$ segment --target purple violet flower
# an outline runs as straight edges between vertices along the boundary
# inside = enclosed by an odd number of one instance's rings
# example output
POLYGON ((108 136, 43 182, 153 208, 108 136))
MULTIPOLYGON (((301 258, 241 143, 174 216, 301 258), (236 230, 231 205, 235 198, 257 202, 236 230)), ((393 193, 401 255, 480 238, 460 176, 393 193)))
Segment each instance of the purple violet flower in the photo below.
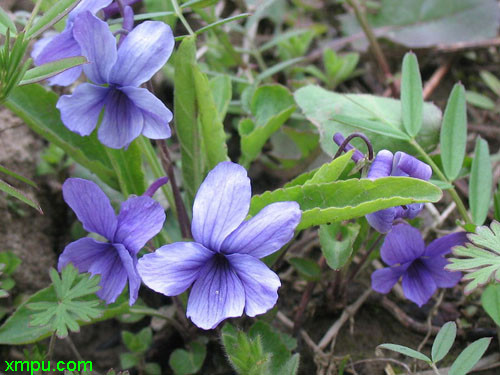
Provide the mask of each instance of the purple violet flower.
POLYGON ((166 106, 148 90, 139 86, 147 81, 166 63, 174 47, 174 39, 170 27, 163 22, 147 21, 140 24, 129 33, 118 49, 115 38, 104 21, 98 19, 89 12, 84 12, 75 20, 73 34, 84 55, 91 63, 84 66, 84 72, 93 83, 84 83, 78 86, 72 95, 64 95, 58 100, 57 107, 61 113, 61 120, 67 128, 83 136, 90 135, 97 125, 103 108, 104 112, 98 132, 98 139, 105 145, 111 148, 121 148, 126 147, 141 134, 152 139, 164 139, 170 137, 171 131, 168 124, 172 119, 172 114, 166 106))
MULTIPOLYGON (((59 60, 64 58, 68 58, 82 55, 81 49, 73 35, 74 24, 77 17, 84 12, 88 11, 93 15, 110 4, 113 0, 82 0, 68 15, 67 22, 64 31, 56 35, 43 38, 36 42, 32 51, 31 55, 36 66, 59 60)), ((77 80, 80 76, 82 72, 82 66, 78 66, 67 70, 48 79, 49 85, 53 85, 68 86, 77 80)))
POLYGON ((70 262, 81 272, 89 272, 93 275, 97 274, 101 275, 100 289, 96 294, 108 303, 113 303, 123 290, 128 279, 130 297, 129 301, 130 305, 134 304, 137 298, 141 280, 136 268, 137 264, 137 254, 146 243, 162 230, 165 219, 165 214, 161 205, 149 196, 132 196, 122 203, 120 213, 116 215, 107 196, 94 182, 77 178, 68 178, 63 185, 63 196, 65 201, 73 210, 86 231, 95 233, 105 238, 109 242, 101 242, 89 237, 83 238, 73 242, 66 246, 59 258, 58 267, 59 271, 70 262))
MULTIPOLYGON (((382 177, 395 176, 412 177, 427 181, 429 180, 432 174, 432 168, 414 157, 403 152, 398 152, 393 156, 392 152, 385 150, 381 150, 377 155, 370 168, 367 178, 375 180, 382 177)), ((423 203, 415 203, 403 207, 401 206, 388 208, 366 215, 367 222, 376 230, 381 233, 386 233, 391 230, 393 223, 396 219, 411 219, 416 217, 423 207, 423 203)))
POLYGON ((460 272, 449 272, 443 268, 449 263, 443 256, 451 252, 454 246, 462 245, 467 241, 466 232, 460 232, 447 235, 433 241, 426 247, 419 231, 415 228, 407 224, 398 224, 387 234, 380 251, 382 260, 391 267, 376 270, 371 277, 373 290, 385 294, 389 292, 402 276, 402 284, 404 295, 420 307, 426 303, 438 288, 449 288, 454 286, 458 283, 462 276, 460 272))
POLYGON ((222 162, 211 171, 201 185, 195 198, 193 209, 192 234, 195 242, 179 242, 163 246, 151 254, 146 254, 139 260, 138 269, 144 283, 153 290, 168 296, 180 295, 192 285, 186 312, 195 325, 203 329, 213 329, 225 318, 242 316, 243 310, 251 317, 264 313, 274 306, 278 297, 277 290, 281 284, 278 276, 258 259, 269 255, 278 250, 290 240, 301 218, 300 206, 295 202, 278 202, 269 205, 248 221, 244 221, 249 211, 251 195, 250 181, 244 168, 232 162, 222 162))

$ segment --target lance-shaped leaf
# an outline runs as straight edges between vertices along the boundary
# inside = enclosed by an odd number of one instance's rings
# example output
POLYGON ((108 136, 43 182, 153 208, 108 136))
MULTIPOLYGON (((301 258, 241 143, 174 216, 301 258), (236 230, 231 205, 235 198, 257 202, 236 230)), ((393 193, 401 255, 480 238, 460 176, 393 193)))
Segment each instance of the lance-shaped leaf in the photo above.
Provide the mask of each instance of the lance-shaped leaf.
POLYGON ((30 198, 22 192, 4 181, 0 179, 0 190, 17 199, 32 207, 37 210, 40 214, 43 214, 43 212, 38 202, 37 202, 31 198, 30 198))
POLYGON ((475 225, 482 225, 486 220, 491 201, 492 183, 493 178, 488 143, 479 137, 476 140, 475 152, 471 170, 469 189, 469 203, 472 219, 475 225))
POLYGON ((19 83, 19 85, 24 85, 39 82, 58 74, 71 68, 87 63, 87 58, 80 56, 63 59, 47 63, 33 68, 29 70, 24 74, 23 79, 19 83))
POLYGON ((59 0, 43 14, 33 26, 29 28, 26 33, 26 38, 30 39, 34 38, 49 28, 60 20, 69 13, 72 9, 76 7, 81 0, 59 0))
POLYGON ((401 90, 401 98, 403 122, 404 127, 408 135, 412 137, 418 134, 422 125, 423 105, 424 103, 422 93, 423 89, 417 57, 414 53, 411 52, 406 54, 403 60, 401 90))
POLYGON ((500 284, 496 283, 489 285, 484 291, 481 296, 481 303, 484 309, 491 318, 493 319, 497 326, 500 326, 500 284))
POLYGON ((382 344, 377 347, 397 352, 410 357, 424 361, 428 363, 432 363, 431 359, 429 358, 425 355, 413 349, 409 348, 405 346, 393 344, 382 344))
POLYGON ((465 349, 461 352, 453 364, 448 372, 449 375, 465 375, 470 372, 486 351, 492 339, 493 338, 482 338, 477 340, 471 344, 465 349))
POLYGON ((121 191, 125 197, 131 194, 139 195, 143 194, 146 188, 145 185, 145 179, 141 154, 141 149, 139 145, 139 141, 135 140, 129 145, 127 149, 116 149, 106 148, 106 151, 113 166, 119 182, 121 191))
POLYGON ((32 85, 20 87, 13 90, 4 105, 22 119, 34 131, 44 138, 62 149, 77 162, 94 173, 105 183, 111 187, 118 189, 119 185, 111 164, 104 147, 97 139, 95 134, 88 137, 82 137, 66 128, 61 121, 59 112, 55 106, 58 99, 56 94, 47 90, 39 85, 36 84, 32 85))
POLYGON ((329 267, 335 270, 341 269, 347 262, 353 252, 353 245, 360 231, 360 225, 358 224, 343 225, 337 222, 329 225, 320 225, 319 238, 322 252, 326 260, 329 267))
POLYGON ((448 179, 452 181, 456 179, 462 166, 465 155, 466 147, 467 125, 466 105, 465 90, 462 84, 458 83, 454 87, 448 100, 443 119, 440 135, 441 157, 444 172, 448 179))
POLYGON ((431 350, 432 358, 433 362, 436 363, 440 361, 447 355, 453 344, 455 340, 457 328, 455 322, 448 322, 442 326, 437 335, 432 346, 432 352, 431 350))
POLYGON ((197 65, 193 63, 193 68, 192 72, 195 85, 196 95, 196 102, 199 113, 199 118, 205 154, 206 166, 209 170, 213 169, 218 163, 228 160, 227 151, 227 146, 225 142, 226 137, 222 120, 215 103, 210 87, 209 83, 204 73, 202 73, 197 65))
POLYGON ((174 117, 177 135, 180 144, 182 165, 183 183, 187 193, 189 202, 188 206, 192 208, 192 203, 195 195, 204 177, 204 170, 203 153, 201 145, 202 139, 201 131, 196 114, 196 88, 192 72, 194 64, 196 63, 196 41, 195 37, 185 37, 175 55, 175 73, 174 84, 175 88, 174 105, 174 117))
POLYGON ((366 179, 353 179, 328 183, 301 185, 269 191, 253 197, 251 202, 250 215, 254 215, 270 203, 282 201, 294 201, 298 202, 302 211, 302 220, 296 229, 303 229, 311 226, 355 218, 386 208, 418 202, 436 202, 442 197, 442 191, 434 185, 425 181, 404 177, 385 177, 374 181, 366 179))

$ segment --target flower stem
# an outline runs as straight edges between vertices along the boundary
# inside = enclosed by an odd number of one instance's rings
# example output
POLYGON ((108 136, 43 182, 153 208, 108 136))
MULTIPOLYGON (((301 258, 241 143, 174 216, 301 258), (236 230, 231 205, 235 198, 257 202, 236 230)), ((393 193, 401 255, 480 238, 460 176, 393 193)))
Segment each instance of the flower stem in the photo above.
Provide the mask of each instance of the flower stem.
POLYGON ((195 35, 194 31, 192 29, 187 21, 184 17, 181 9, 178 4, 177 0, 171 0, 172 4, 174 8, 174 11, 176 15, 184 26, 190 35, 195 35))
POLYGON ((162 163, 169 179, 171 185, 174 198, 175 205, 177 210, 177 215, 181 231, 183 238, 191 238, 190 223, 183 200, 179 189, 177 185, 174 171, 173 166, 168 150, 165 140, 156 140, 157 144, 161 151, 161 157, 162 163))
POLYGON ((447 189, 451 196, 453 200, 456 204, 459 212, 464 220, 466 224, 473 224, 465 206, 451 182, 447 178, 437 165, 436 165, 432 159, 418 143, 413 138, 410 142, 415 149, 420 153, 427 163, 431 166, 433 170, 436 174, 438 178, 444 182, 451 184, 452 186, 451 188, 447 189))

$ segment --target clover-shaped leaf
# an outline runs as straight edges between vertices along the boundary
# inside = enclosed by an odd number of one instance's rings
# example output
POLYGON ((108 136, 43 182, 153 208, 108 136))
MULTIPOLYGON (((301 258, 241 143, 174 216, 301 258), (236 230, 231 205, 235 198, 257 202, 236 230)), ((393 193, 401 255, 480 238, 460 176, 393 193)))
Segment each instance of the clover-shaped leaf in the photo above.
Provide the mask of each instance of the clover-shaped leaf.
POLYGON ((55 269, 50 269, 50 276, 57 298, 56 300, 31 303, 27 305, 28 309, 38 311, 32 315, 30 324, 34 326, 42 326, 49 325, 59 338, 65 338, 68 334, 68 330, 75 332, 79 332, 79 325, 78 321, 83 321, 88 322, 92 319, 99 317, 102 313, 101 309, 97 308, 101 301, 95 297, 95 293, 101 288, 98 284, 100 280, 100 276, 94 276, 89 278, 90 274, 83 274, 79 275, 78 270, 70 264, 63 269, 60 277, 55 269))
POLYGON ((454 257, 449 259, 451 263, 445 268, 451 271, 463 271, 468 273, 462 279, 469 282, 465 288, 465 293, 468 294, 480 286, 484 285, 494 279, 500 282, 500 222, 493 221, 489 229, 487 226, 478 227, 475 234, 469 234, 468 237, 471 242, 463 246, 456 247, 453 251, 454 257))

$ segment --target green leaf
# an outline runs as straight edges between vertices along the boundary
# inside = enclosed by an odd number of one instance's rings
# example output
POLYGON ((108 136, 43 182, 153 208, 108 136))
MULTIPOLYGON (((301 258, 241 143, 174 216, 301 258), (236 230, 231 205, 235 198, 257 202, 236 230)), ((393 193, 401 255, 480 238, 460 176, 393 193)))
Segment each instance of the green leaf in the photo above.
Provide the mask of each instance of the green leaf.
POLYGON ((403 60, 401 90, 401 100, 402 108, 403 124, 407 134, 413 137, 418 134, 422 126, 423 110, 423 93, 422 82, 417 58, 414 53, 411 52, 406 54, 403 60))
POLYGON ((120 364, 123 369, 128 369, 136 366, 139 362, 139 360, 135 354, 131 353, 120 353, 120 364))
POLYGON ((496 104, 488 97, 485 95, 480 94, 476 92, 470 91, 466 91, 466 101, 470 104, 482 109, 490 110, 494 110, 496 108, 496 104))
POLYGON ((201 368, 206 357, 206 345, 194 340, 189 346, 190 348, 189 352, 183 349, 177 349, 172 352, 169 359, 169 364, 172 369, 176 375, 189 375, 197 373, 201 368))
POLYGON ((494 283, 489 285, 483 292, 481 296, 481 302, 484 309, 487 313, 495 322, 500 327, 500 284, 494 283))
POLYGON ((161 370, 161 366, 157 363, 146 363, 145 367, 145 371, 146 375, 160 375, 162 374, 161 370))
POLYGON ((5 35, 7 29, 10 29, 10 33, 13 35, 16 35, 17 31, 16 27, 14 23, 7 12, 1 7, 0 8, 0 25, 4 27, 4 29, 1 33, 5 35))
POLYGON ((482 338, 477 340, 471 344, 465 349, 463 350, 452 365, 448 373, 450 375, 465 375, 473 368, 483 355, 486 351, 491 341, 491 338, 482 338))
POLYGON ((486 220, 491 201, 492 185, 493 180, 491 163, 488 145, 486 141, 479 137, 476 140, 475 153, 471 169, 469 189, 469 203, 472 219, 475 225, 479 226, 483 224, 486 220))
POLYGON ((293 266, 304 279, 308 281, 316 281, 320 280, 321 276, 321 269, 317 263, 313 260, 309 259, 295 257, 288 259, 289 263, 293 266))
POLYGON ((432 359, 434 363, 441 361, 448 353, 452 346, 455 340, 457 328, 455 322, 447 322, 442 326, 437 335, 432 346, 432 359))
POLYGON ((223 74, 224 75, 219 75, 213 78, 209 81, 210 89, 217 108, 217 112, 219 116, 219 121, 223 122, 227 112, 232 96, 232 86, 231 79, 229 75, 223 74))
POLYGON ((344 171, 347 167, 350 161, 353 152, 350 151, 336 158, 329 163, 323 164, 320 168, 301 174, 291 181, 287 183, 284 187, 286 188, 298 185, 314 184, 330 182, 336 181, 344 171))
POLYGON ((24 74, 23 79, 19 83, 19 85, 25 85, 34 83, 39 82, 58 74, 71 68, 87 63, 87 58, 80 56, 74 57, 66 58, 44 64, 36 67, 29 70, 24 74))
POLYGON ((17 255, 10 251, 4 251, 0 252, 0 264, 4 264, 5 268, 3 269, 3 273, 8 276, 10 276, 18 267, 21 263, 21 260, 17 255))
POLYGON ((263 147, 272 134, 276 132, 288 119, 295 110, 295 106, 293 98, 288 89, 280 85, 265 85, 260 87, 254 92, 251 104, 251 111, 254 118, 254 122, 248 119, 241 121, 238 128, 241 140, 241 155, 239 163, 248 168, 251 162, 256 159, 263 147))
POLYGON ((480 76, 484 82, 496 95, 500 97, 500 81, 496 76, 491 73, 487 71, 480 71, 480 76))
POLYGON ((34 38, 49 28, 60 20, 66 15, 74 8, 76 7, 81 0, 59 0, 47 11, 38 20, 26 33, 26 39, 32 39, 34 38))
POLYGON ((486 226, 476 227, 476 234, 468 234, 469 242, 462 246, 455 247, 453 251, 454 256, 447 259, 451 262, 445 268, 452 271, 463 271, 468 273, 461 280, 469 281, 464 290, 467 295, 475 289, 482 285, 486 284, 492 279, 500 280, 500 223, 496 221, 492 221, 490 228, 486 226))
MULTIPOLYGON (((31 296, 19 306, 16 310, 4 323, 0 328, 0 344, 5 345, 21 345, 33 343, 48 337, 53 333, 51 325, 38 326, 31 324, 33 310, 27 307, 29 304, 36 303, 48 304, 53 306, 59 301, 54 286, 52 285, 39 291, 31 296)), ((120 298, 114 304, 108 305, 106 309, 101 311, 102 315, 100 317, 86 321, 78 320, 78 325, 82 326, 109 319, 127 312, 129 308, 128 298, 120 298)), ((87 277, 88 281, 88 275, 79 275, 76 280, 87 277)), ((91 301, 98 297, 89 296, 91 301)))
POLYGON ((283 61, 269 68, 262 72, 256 77, 256 81, 259 82, 278 73, 279 72, 286 69, 287 68, 293 66, 302 61, 306 58, 302 57, 296 57, 298 58, 293 58, 289 60, 283 61))
POLYGON ((437 202, 441 197, 442 193, 436 186, 421 180, 403 177, 386 177, 373 181, 366 179, 353 179, 329 183, 305 185, 279 189, 254 196, 251 202, 250 215, 254 215, 270 203, 281 201, 297 201, 302 209, 302 219, 297 229, 303 229, 311 226, 346 220, 365 215, 386 208, 418 202, 437 202))
POLYGON ((39 203, 25 195, 25 194, 4 181, 0 179, 0 190, 30 206, 37 210, 40 214, 43 214, 43 212, 39 204, 39 203))
POLYGON ((129 350, 134 353, 138 353, 138 354, 146 352, 152 344, 152 331, 150 327, 146 327, 136 334, 128 331, 122 331, 122 338, 123 342, 127 348, 129 350))
POLYGON ((500 185, 499 185, 495 194, 494 195, 494 216, 496 220, 500 220, 500 185))
POLYGON ((31 186, 35 188, 37 188, 37 187, 36 183, 31 180, 12 171, 0 165, 0 173, 3 173, 8 175, 31 186))
POLYGON ((93 319, 100 317, 102 313, 101 309, 97 308, 101 302, 96 298, 89 300, 82 300, 82 297, 93 295, 101 288, 98 285, 101 277, 95 276, 89 278, 89 274, 79 276, 78 271, 71 263, 62 270, 61 276, 52 268, 50 274, 57 299, 54 301, 32 302, 27 304, 27 308, 38 312, 33 314, 30 321, 30 325, 35 326, 47 326, 60 338, 67 337, 69 329, 74 332, 79 332, 79 325, 78 321, 84 321, 89 322, 93 319))
POLYGON ((192 70, 196 93, 196 102, 198 107, 205 154, 206 166, 209 170, 213 169, 218 163, 228 160, 227 151, 227 146, 225 142, 226 137, 223 124, 212 95, 209 83, 204 73, 202 73, 197 65, 193 65, 193 70, 192 70))
MULTIPOLYGON (((402 151, 413 153, 415 149, 407 141, 408 137, 404 131, 401 110, 401 102, 394 99, 364 94, 341 94, 325 90, 318 86, 310 85, 301 88, 294 93, 295 100, 308 120, 316 126, 320 135, 320 144, 324 152, 333 157, 339 148, 332 140, 334 133, 340 132, 345 136, 356 131, 363 132, 371 141, 376 151, 383 149, 387 149, 393 152, 402 151), (334 120, 334 116, 345 116, 344 119, 350 121, 344 124, 334 120), (364 126, 360 126, 358 120, 365 120, 369 123, 362 122, 364 126), (392 137, 386 136, 389 131, 392 137)), ((438 141, 438 137, 441 120, 441 111, 433 103, 425 103, 423 113, 423 123, 420 131, 416 138, 417 142, 427 151, 434 151, 438 141)), ((361 150, 365 150, 365 144, 359 140, 355 139, 350 143, 355 147, 361 150)))
MULTIPOLYGON (((382 0, 379 12, 375 14, 368 14, 368 22, 378 37, 386 38, 396 43, 415 48, 426 48, 438 45, 447 45, 462 42, 477 42, 496 37, 499 24, 497 13, 497 5, 495 0, 382 0)), ((349 35, 363 32, 353 14, 347 14, 340 17, 343 31, 349 35)), ((355 47, 365 49, 369 46, 365 38, 354 43, 355 47)))
POLYGON ((425 355, 417 351, 412 349, 405 346, 393 344, 382 344, 377 347, 397 352, 410 357, 427 362, 428 364, 432 363, 431 359, 429 358, 425 355))
POLYGON ((320 225, 319 238, 321 246, 321 249, 329 267, 335 270, 341 269, 348 261, 353 251, 353 245, 360 231, 360 224, 355 224, 343 225, 340 223, 333 223, 329 225, 320 225), (336 238, 340 235, 340 239, 336 238))
POLYGON ((139 140, 135 140, 129 145, 127 149, 116 149, 106 148, 106 151, 117 175, 121 190, 125 197, 131 194, 139 195, 143 194, 146 188, 141 155, 141 150, 138 144, 139 140))
POLYGON ((204 32, 212 29, 220 25, 249 17, 252 14, 248 13, 244 13, 223 19, 222 19, 203 27, 195 31, 195 35, 199 35, 204 32))
POLYGON ((451 182, 456 179, 462 166, 465 155, 466 147, 467 125, 465 90, 463 84, 457 83, 454 87, 451 93, 444 113, 440 135, 441 157, 444 173, 451 182))
POLYGON ((58 95, 36 84, 16 88, 10 95, 4 104, 9 109, 22 119, 31 129, 44 138, 62 149, 74 160, 97 175, 101 181, 113 188, 118 189, 119 185, 104 147, 97 139, 96 134, 86 137, 82 137, 66 128, 61 121, 59 112, 55 107, 58 99, 58 95))
POLYGON ((323 61, 325 69, 326 75, 327 80, 330 88, 334 88, 339 84, 351 77, 359 61, 359 57, 360 57, 358 53, 348 53, 341 56, 336 54, 334 50, 325 48, 323 55, 323 61))
POLYGON ((204 177, 204 173, 203 152, 201 147, 202 139, 200 125, 197 118, 196 93, 196 87, 192 72, 193 68, 196 63, 196 41, 195 37, 186 37, 180 45, 175 55, 175 71, 174 84, 175 88, 174 105, 174 113, 177 136, 180 144, 183 181, 183 185, 186 191, 188 198, 188 207, 192 207, 192 203, 195 195, 204 177))

